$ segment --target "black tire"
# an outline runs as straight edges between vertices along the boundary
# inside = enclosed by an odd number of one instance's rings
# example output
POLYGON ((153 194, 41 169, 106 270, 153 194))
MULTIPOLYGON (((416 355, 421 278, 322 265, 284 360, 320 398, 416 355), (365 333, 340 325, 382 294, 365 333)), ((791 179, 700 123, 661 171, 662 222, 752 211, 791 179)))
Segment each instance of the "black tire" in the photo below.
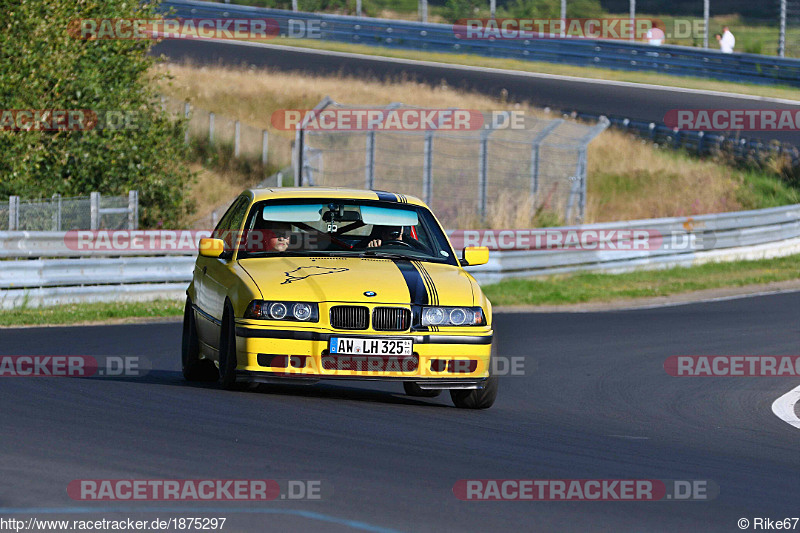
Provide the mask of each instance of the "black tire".
POLYGON ((455 389, 450 391, 451 398, 456 407, 467 409, 486 409, 490 407, 494 404, 498 390, 498 377, 492 376, 487 379, 483 389, 467 390, 461 390, 455 389))
POLYGON ((236 389, 236 368, 237 364, 234 314, 231 304, 226 301, 222 319, 219 348, 219 382, 222 388, 226 390, 232 390, 236 389))
POLYGON ((431 398, 436 397, 440 395, 442 391, 441 389, 436 390, 425 390, 420 388, 416 383, 412 382, 404 381, 403 385, 406 395, 414 397, 422 397, 431 398))
POLYGON ((200 358, 199 349, 199 343, 194 313, 191 300, 187 297, 184 314, 183 327, 181 356, 182 360, 182 373, 185 380, 192 382, 216 381, 218 378, 218 373, 215 366, 212 361, 200 358))

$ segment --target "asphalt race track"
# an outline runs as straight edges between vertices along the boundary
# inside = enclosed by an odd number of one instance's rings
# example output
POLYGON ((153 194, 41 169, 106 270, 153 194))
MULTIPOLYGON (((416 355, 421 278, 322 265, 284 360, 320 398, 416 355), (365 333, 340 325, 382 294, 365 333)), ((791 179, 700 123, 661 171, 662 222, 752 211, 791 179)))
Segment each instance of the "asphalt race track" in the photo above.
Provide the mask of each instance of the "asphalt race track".
POLYGON ((0 514, 20 518, 135 518, 207 516, 228 517, 224 531, 306 530, 313 531, 698 531, 740 531, 735 522, 742 517, 782 518, 799 516, 800 458, 796 449, 800 432, 772 414, 771 402, 799 384, 796 378, 680 378, 667 375, 662 365, 670 355, 797 355, 800 347, 800 292, 647 310, 576 314, 504 314, 494 317, 500 355, 524 357, 524 375, 503 378, 497 404, 486 412, 454 409, 448 397, 419 400, 403 396, 399 385, 337 384, 333 385, 261 387, 255 391, 223 392, 214 386, 185 384, 179 373, 180 324, 176 322, 92 327, 0 329, 1 355, 136 355, 149 359, 154 369, 144 378, 4 377, 0 386, 2 432, 0 514), (711 480, 721 488, 715 501, 603 502, 462 502, 451 491, 457 479, 650 479, 711 480), (276 501, 264 503, 84 502, 71 500, 65 491, 70 480, 87 479, 234 479, 321 480, 332 493, 318 501, 276 501))
MULTIPOLYGON (((427 63, 263 44, 202 40, 164 40, 154 47, 153 53, 164 55, 173 61, 190 61, 195 64, 265 67, 327 75, 339 73, 363 77, 375 77, 379 79, 405 77, 436 85, 443 80, 450 86, 476 91, 498 98, 505 89, 511 101, 528 101, 536 106, 623 117, 636 121, 663 123, 666 112, 672 109, 797 109, 799 105, 762 99, 632 84, 620 84, 581 78, 561 78, 544 75, 531 76, 521 72, 497 71, 436 63, 427 63)), ((764 131, 760 132, 743 132, 744 136, 765 139, 774 139, 800 146, 800 133, 796 131, 764 131)))

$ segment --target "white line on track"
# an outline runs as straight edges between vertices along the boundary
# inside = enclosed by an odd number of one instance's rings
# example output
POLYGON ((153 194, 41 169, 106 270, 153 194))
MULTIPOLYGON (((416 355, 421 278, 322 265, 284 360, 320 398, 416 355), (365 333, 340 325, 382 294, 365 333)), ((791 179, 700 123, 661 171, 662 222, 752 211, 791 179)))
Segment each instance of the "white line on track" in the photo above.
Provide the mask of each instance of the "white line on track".
POLYGON ((651 90, 696 94, 769 102, 796 106, 800 105, 800 101, 794 100, 709 90, 667 86, 652 84, 620 81, 541 73, 457 64, 428 61, 346 52, 301 47, 222 39, 202 39, 203 41, 240 46, 310 53, 326 56, 375 60, 383 62, 425 66, 492 73, 499 73, 523 77, 559 80, 581 83, 635 88, 651 90))
POLYGON ((777 417, 789 424, 799 429, 800 429, 800 418, 798 418, 795 412, 795 405, 800 399, 800 385, 774 401, 772 405, 772 411, 777 417))

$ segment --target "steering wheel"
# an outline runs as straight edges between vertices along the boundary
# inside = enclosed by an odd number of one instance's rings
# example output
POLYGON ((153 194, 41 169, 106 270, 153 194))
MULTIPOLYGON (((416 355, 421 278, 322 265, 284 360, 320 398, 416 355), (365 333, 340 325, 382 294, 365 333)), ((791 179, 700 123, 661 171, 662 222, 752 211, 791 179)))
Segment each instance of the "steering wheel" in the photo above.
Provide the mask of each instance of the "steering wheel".
POLYGON ((380 246, 382 247, 388 245, 399 245, 414 249, 412 248, 415 248, 410 244, 404 241, 397 239, 390 239, 392 240, 388 240, 382 241, 382 242, 380 246))

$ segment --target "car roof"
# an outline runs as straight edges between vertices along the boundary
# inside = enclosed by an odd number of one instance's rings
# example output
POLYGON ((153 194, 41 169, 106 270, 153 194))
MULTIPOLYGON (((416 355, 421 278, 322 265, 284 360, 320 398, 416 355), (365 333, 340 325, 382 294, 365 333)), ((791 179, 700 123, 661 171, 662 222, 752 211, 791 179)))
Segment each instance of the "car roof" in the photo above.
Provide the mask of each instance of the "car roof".
POLYGON ((270 199, 293 199, 334 198, 364 200, 380 200, 394 202, 401 204, 405 203, 427 207, 420 199, 414 196, 377 190, 370 190, 336 187, 277 187, 275 188, 249 189, 253 196, 253 201, 258 201, 270 199))

